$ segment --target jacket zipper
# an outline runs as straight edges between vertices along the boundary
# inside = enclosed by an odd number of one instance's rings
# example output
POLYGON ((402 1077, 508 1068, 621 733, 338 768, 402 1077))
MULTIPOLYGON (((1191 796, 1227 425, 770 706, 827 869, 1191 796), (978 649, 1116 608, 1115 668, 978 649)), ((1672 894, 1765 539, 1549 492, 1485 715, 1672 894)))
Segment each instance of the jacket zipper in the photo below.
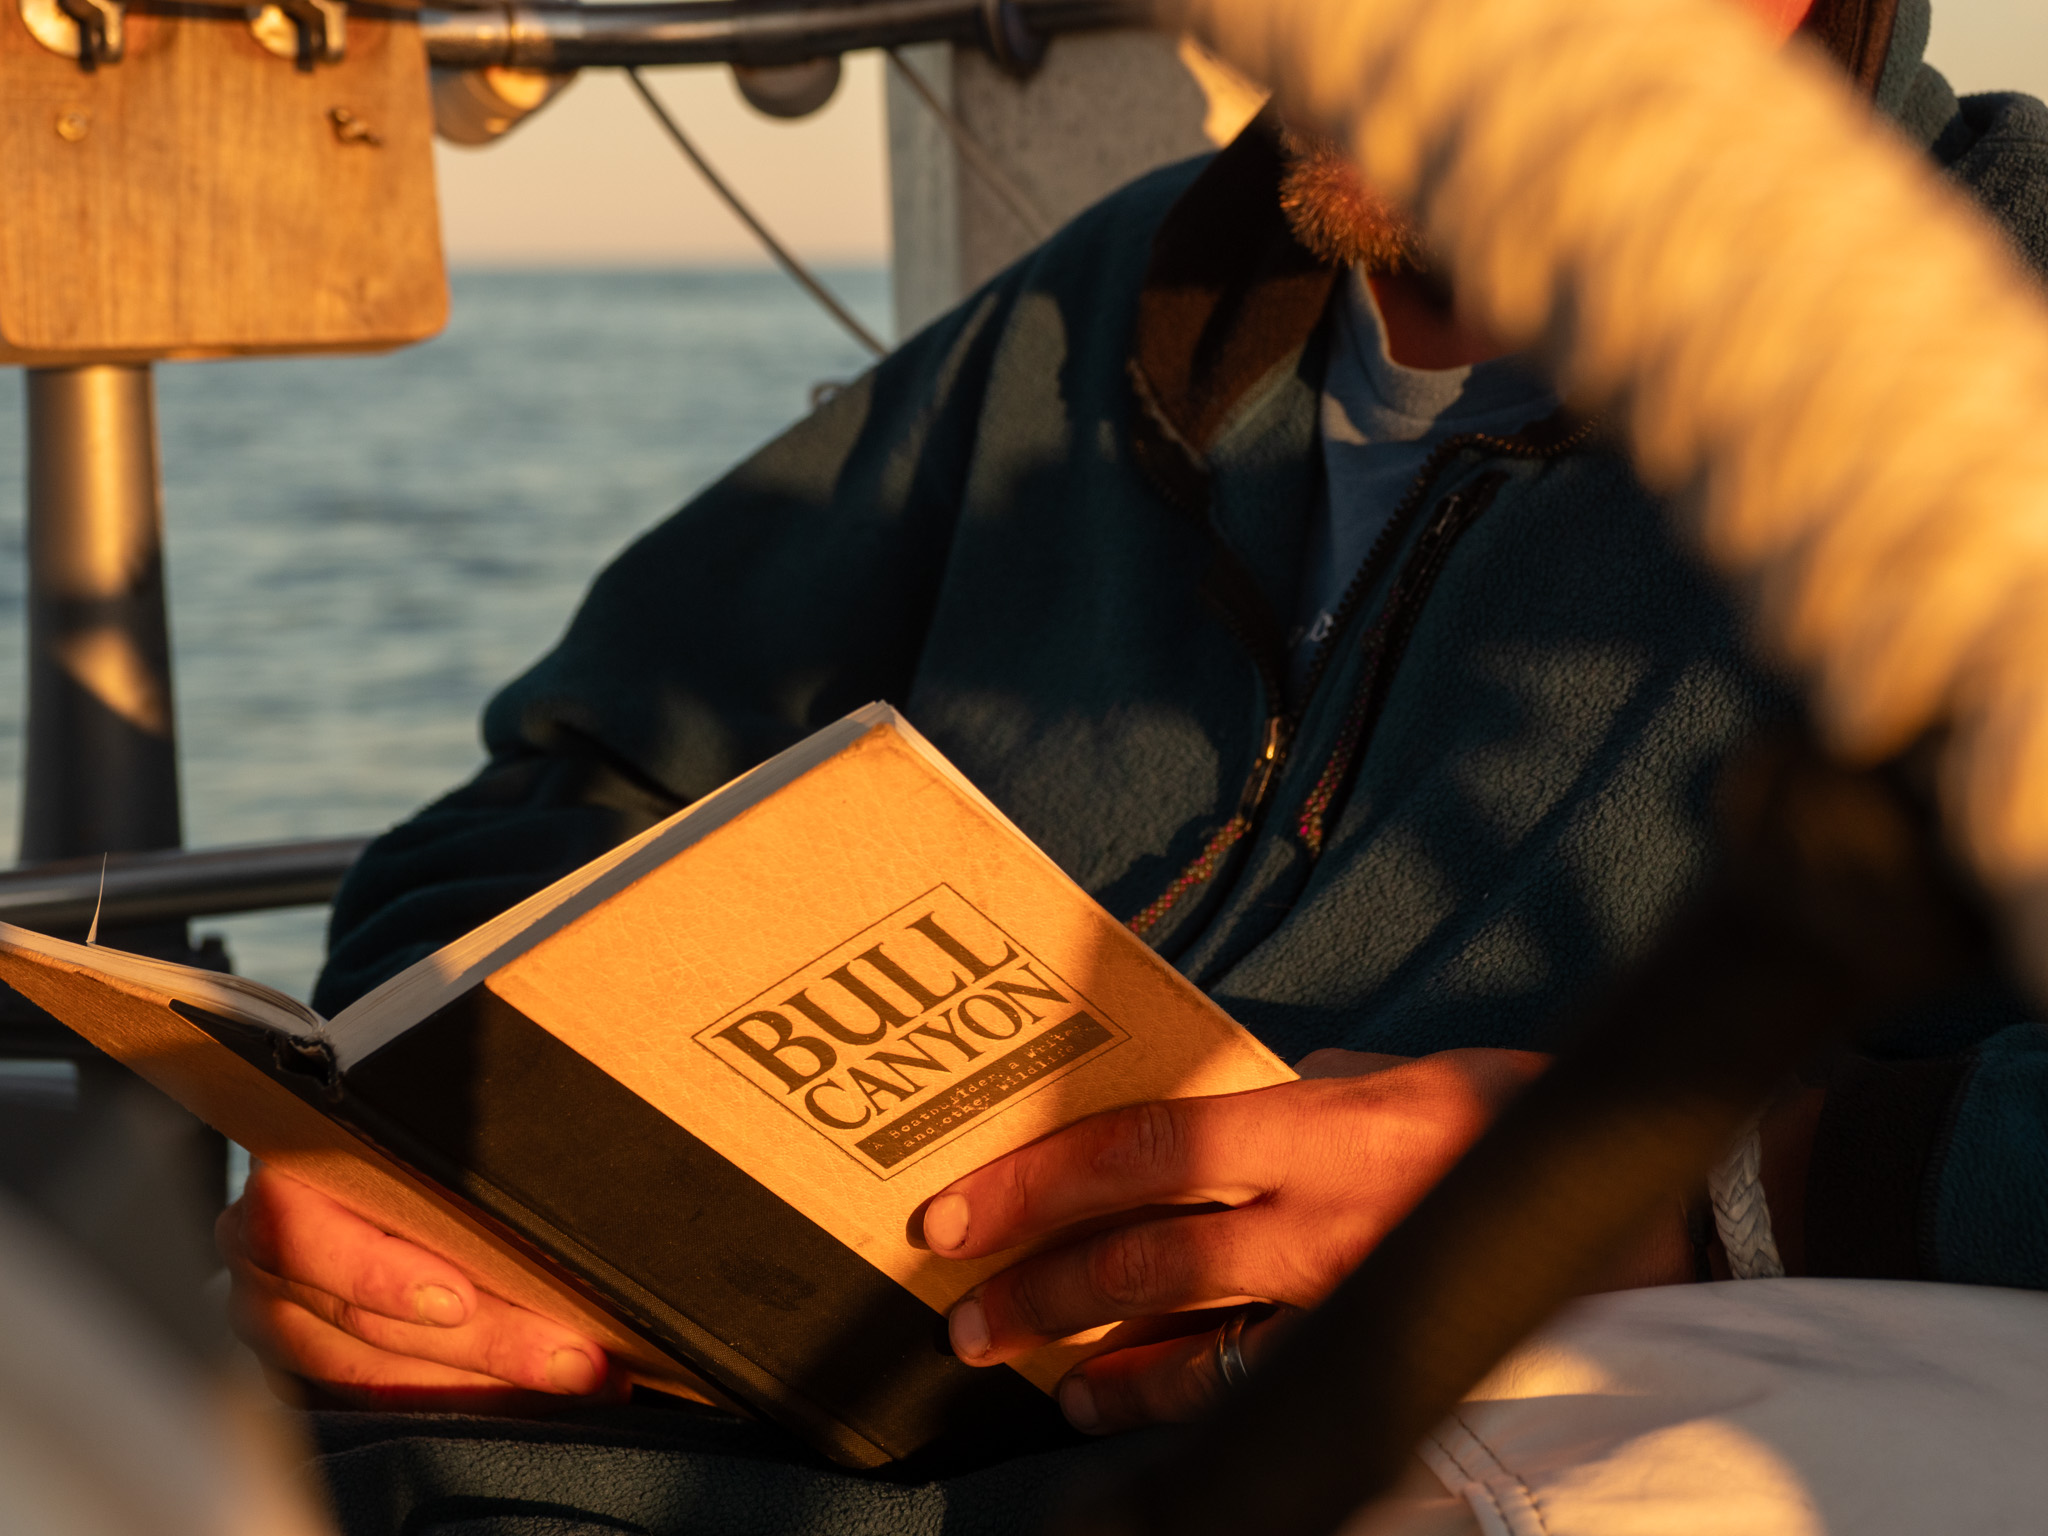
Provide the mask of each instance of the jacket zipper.
MULTIPOLYGON (((1230 854, 1257 826, 1287 761, 1293 738, 1360 605, 1380 581, 1436 481, 1459 452, 1478 446, 1501 456, 1527 460, 1552 460, 1582 445, 1598 428, 1590 419, 1550 443, 1471 432, 1446 439, 1433 450, 1373 542, 1333 613, 1330 629, 1313 656, 1298 706, 1268 716, 1254 763, 1234 815, 1212 835, 1199 854, 1154 901, 1127 920, 1127 927, 1143 936, 1190 891, 1217 878, 1230 854)), ((1454 492, 1437 505, 1430 525, 1396 578, 1379 617, 1363 643, 1379 653, 1370 658, 1331 753, 1305 806, 1298 832, 1313 859, 1321 853, 1326 816, 1364 743, 1365 736, 1452 544, 1490 503, 1507 476, 1486 476, 1468 492, 1454 492)), ((1285 699, 1278 681, 1285 672, 1252 646, 1255 663, 1274 700, 1285 699)))
POLYGON ((1356 761, 1427 600, 1457 538, 1484 512, 1508 477, 1495 471, 1439 501, 1376 620, 1359 643, 1366 657, 1361 676, 1322 772, 1303 803, 1296 833, 1312 857, 1321 855, 1326 819, 1356 761))

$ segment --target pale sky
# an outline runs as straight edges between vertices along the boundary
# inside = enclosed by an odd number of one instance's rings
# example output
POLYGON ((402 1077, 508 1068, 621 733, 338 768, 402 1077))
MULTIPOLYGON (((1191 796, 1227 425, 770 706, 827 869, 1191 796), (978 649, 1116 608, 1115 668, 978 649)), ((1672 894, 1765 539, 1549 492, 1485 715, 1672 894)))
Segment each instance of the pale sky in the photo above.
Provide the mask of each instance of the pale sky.
MULTIPOLYGON (((565 93, 504 139, 479 151, 438 145, 444 218, 450 259, 457 264, 754 263, 764 259, 746 231, 716 202, 615 71, 588 71, 565 93)), ((724 68, 669 69, 647 75, 702 150, 784 240, 806 258, 822 262, 883 262, 889 253, 880 56, 850 55, 839 93, 824 111, 794 123, 767 119, 741 102, 724 68)), ((2020 89, 2048 97, 2048 0, 1936 0, 1930 58, 1961 91, 2020 89)))
MULTIPOLYGON (((436 143, 447 253, 454 264, 764 262, 752 237, 718 202, 617 71, 592 70, 504 138, 478 150, 436 143)), ((724 66, 652 70, 642 73, 701 151, 785 243, 809 260, 872 263, 888 259, 887 187, 879 53, 848 56, 838 93, 822 111, 794 122, 768 118, 744 104, 724 66)))

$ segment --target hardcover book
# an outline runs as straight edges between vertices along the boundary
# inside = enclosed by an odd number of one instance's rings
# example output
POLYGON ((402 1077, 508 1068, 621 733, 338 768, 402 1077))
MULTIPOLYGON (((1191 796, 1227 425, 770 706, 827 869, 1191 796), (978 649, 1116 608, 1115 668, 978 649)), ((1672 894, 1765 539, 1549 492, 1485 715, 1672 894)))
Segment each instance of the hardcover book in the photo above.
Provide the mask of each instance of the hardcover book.
POLYGON ((890 707, 874 704, 826 728, 397 976, 330 1020, 257 983, 0 925, 0 977, 260 1157, 391 1231, 449 1256, 489 1291, 593 1336, 638 1379, 772 1416, 844 1464, 879 1466, 951 1437, 1029 1431, 1054 1417, 1047 1393, 1090 1341, 1062 1341, 1008 1367, 974 1371, 945 1352, 942 1312, 972 1285, 1020 1256, 945 1261, 910 1240, 922 1204, 964 1173, 1095 1111, 1153 1099, 1243 1091, 1291 1079, 1291 1071, 1086 895, 890 707))

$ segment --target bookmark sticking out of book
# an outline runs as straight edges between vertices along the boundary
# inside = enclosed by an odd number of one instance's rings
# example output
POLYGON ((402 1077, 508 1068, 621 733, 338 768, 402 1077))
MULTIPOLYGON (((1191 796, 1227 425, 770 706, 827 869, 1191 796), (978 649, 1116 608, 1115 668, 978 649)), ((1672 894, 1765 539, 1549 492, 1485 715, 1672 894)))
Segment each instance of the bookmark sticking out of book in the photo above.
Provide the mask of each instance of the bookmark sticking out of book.
POLYGON ((94 912, 84 943, 88 946, 96 945, 97 931, 104 900, 104 891, 108 864, 110 853, 103 853, 103 862, 94 912))

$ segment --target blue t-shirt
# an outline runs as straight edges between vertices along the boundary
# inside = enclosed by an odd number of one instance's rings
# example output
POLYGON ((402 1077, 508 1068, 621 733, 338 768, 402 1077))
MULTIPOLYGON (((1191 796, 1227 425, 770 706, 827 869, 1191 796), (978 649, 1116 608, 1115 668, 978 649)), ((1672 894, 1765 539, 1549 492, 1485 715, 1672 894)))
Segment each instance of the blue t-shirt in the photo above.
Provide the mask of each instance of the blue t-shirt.
POLYGON ((1337 606, 1378 536, 1434 448, 1445 438, 1473 430, 1506 436, 1554 412, 1558 403, 1548 381, 1514 357, 1444 370, 1410 368, 1391 359, 1384 325, 1363 272, 1353 269, 1333 318, 1335 333, 1319 411, 1327 491, 1325 506, 1312 529, 1292 642, 1294 681, 1299 687, 1318 646, 1327 635, 1337 606))

